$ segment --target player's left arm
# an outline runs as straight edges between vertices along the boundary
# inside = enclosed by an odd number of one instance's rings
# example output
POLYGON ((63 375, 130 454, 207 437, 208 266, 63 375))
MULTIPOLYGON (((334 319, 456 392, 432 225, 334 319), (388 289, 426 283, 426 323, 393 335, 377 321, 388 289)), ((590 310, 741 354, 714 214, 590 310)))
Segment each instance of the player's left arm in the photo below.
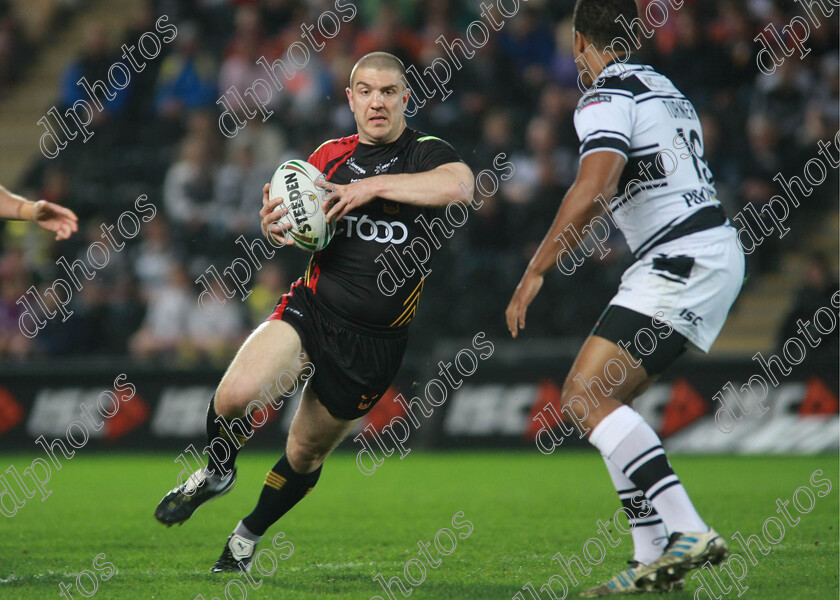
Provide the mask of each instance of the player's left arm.
MULTIPOLYGON (((524 274, 514 293, 506 311, 506 321, 512 336, 516 337, 519 329, 525 327, 525 316, 528 307, 542 287, 544 275, 556 264, 558 252, 568 246, 559 246, 558 241, 566 228, 572 226, 579 233, 594 217, 604 213, 603 206, 594 200, 601 195, 608 201, 612 198, 627 160, 624 154, 606 150, 589 153, 582 159, 576 180, 565 196, 550 228, 528 265, 524 274)), ((566 239, 566 244, 575 244, 571 251, 577 247, 575 241, 566 239)))
POLYGON ((56 240, 68 239, 74 232, 78 231, 78 218, 71 210, 56 204, 43 200, 33 202, 11 192, 0 184, 0 219, 34 221, 43 228, 56 233, 56 240))
POLYGON ((468 198, 464 191, 472 188, 473 176, 471 169, 463 162, 450 162, 423 172, 403 174, 386 174, 369 177, 346 185, 341 185, 328 182, 324 186, 329 192, 325 205, 325 209, 332 200, 337 199, 336 203, 327 211, 327 221, 339 220, 349 212, 377 198, 427 208, 444 206, 454 201, 469 202, 468 198))

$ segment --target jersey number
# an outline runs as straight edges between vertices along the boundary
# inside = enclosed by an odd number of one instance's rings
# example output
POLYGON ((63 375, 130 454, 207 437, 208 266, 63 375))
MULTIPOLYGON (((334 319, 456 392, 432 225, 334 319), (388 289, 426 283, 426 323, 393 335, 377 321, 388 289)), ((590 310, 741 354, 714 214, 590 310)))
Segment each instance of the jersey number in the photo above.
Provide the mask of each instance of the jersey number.
POLYGON ((682 139, 692 158, 693 164, 698 177, 702 181, 709 184, 714 184, 714 178, 704 157, 704 150, 699 133, 693 129, 689 130, 689 134, 687 139, 683 128, 677 128, 678 137, 682 139))

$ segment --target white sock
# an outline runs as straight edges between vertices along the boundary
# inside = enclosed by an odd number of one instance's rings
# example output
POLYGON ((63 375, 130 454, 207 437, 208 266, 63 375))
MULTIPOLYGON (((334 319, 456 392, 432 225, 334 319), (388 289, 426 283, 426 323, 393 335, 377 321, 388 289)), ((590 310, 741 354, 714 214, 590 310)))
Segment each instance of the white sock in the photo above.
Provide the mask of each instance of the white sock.
POLYGON ((696 511, 684 488, 670 466, 658 436, 639 414, 627 406, 621 406, 602 420, 590 434, 589 441, 618 467, 650 501, 670 532, 707 532, 708 527, 696 511))
POLYGON ((606 457, 602 457, 624 508, 628 514, 628 518, 634 547, 633 559, 641 563, 648 565, 661 556, 668 539, 667 531, 661 518, 631 480, 620 469, 613 461, 606 457))
POLYGON ((237 525, 233 532, 235 534, 237 534, 250 541, 257 543, 261 540, 262 536, 250 532, 241 520, 237 525))

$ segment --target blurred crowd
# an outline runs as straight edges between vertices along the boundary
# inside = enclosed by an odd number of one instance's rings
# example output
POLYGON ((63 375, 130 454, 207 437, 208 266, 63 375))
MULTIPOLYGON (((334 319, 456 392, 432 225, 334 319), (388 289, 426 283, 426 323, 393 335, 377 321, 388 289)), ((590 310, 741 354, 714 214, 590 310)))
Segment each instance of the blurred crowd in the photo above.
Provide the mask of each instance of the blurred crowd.
MULTIPOLYGON (((462 38, 469 23, 479 18, 478 1, 357 0, 358 14, 279 92, 275 91, 268 108, 275 113, 264 123, 255 117, 231 140, 220 134, 218 100, 232 85, 241 92, 266 73, 255 60, 286 58, 286 48, 333 3, 320 0, 162 0, 138 3, 127 31, 119 33, 89 26, 81 53, 69 59, 55 105, 66 108, 79 97, 78 78, 103 79, 123 43, 133 45, 165 13, 178 28, 177 37, 96 117, 91 141, 72 143, 56 160, 36 159, 17 191, 72 207, 84 226, 73 240, 57 245, 36 228, 6 224, 0 256, 0 356, 15 358, 37 355, 132 355, 138 359, 191 362, 224 360, 306 267, 305 253, 285 250, 255 275, 252 295, 243 302, 237 296, 218 306, 212 316, 198 310, 196 280, 212 264, 220 272, 244 252, 234 240, 258 238, 262 187, 282 160, 307 157, 322 141, 356 131, 344 92, 352 65, 359 56, 374 49, 390 51, 421 68, 443 53, 437 37, 462 38), (157 215, 72 299, 73 316, 64 323, 52 322, 31 341, 17 334, 18 299, 31 285, 42 290, 63 274, 54 261, 60 255, 86 262, 89 244, 101 240, 100 224, 111 223, 143 193, 158 208, 157 215)), ((477 174, 501 151, 515 166, 515 176, 490 197, 432 262, 433 274, 421 300, 414 345, 482 330, 502 336, 504 306, 577 171, 578 142, 571 119, 580 94, 572 51, 571 0, 529 1, 502 27, 452 78, 453 94, 444 101, 431 99, 408 125, 450 141, 477 174)), ((705 154, 730 217, 748 202, 761 206, 776 192, 775 173, 801 174, 804 163, 817 154, 817 139, 831 140, 838 128, 838 25, 834 18, 811 30, 807 57, 792 56, 771 76, 757 70, 755 36, 770 22, 780 30, 802 8, 794 2, 766 0, 686 1, 642 48, 640 55, 665 74, 694 102, 704 126, 705 154)), ((554 274, 528 316, 537 336, 584 337, 613 293, 621 272, 633 260, 622 240, 614 234, 606 259, 590 258, 572 278, 554 274)), ((807 224, 837 202, 836 179, 823 185, 790 220, 784 248, 793 248, 807 233, 807 224)), ((777 269, 783 242, 768 240, 749 259, 751 273, 777 269)), ((3 4, 0 0, 0 68, 3 63, 3 4)))
POLYGON ((0 0, 0 97, 6 94, 12 84, 18 81, 24 68, 31 62, 32 52, 32 44, 17 14, 12 8, 8 0, 0 0))

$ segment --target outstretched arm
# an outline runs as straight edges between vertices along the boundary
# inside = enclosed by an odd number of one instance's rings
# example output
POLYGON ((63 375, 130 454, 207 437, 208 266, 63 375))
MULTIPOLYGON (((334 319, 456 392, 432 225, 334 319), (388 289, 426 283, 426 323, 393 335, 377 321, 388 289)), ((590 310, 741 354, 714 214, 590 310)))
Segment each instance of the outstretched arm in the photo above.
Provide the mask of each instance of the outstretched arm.
POLYGON ((71 210, 45 200, 33 202, 9 191, 0 184, 0 219, 34 221, 43 228, 56 233, 56 240, 63 240, 69 238, 74 232, 78 231, 78 218, 71 210))
MULTIPOLYGON (((558 251, 557 240, 565 229, 571 224, 578 233, 596 216, 603 212, 602 206, 594 200, 600 195, 607 199, 612 197, 626 162, 624 155, 608 151, 599 151, 587 155, 582 160, 577 178, 565 196, 550 228, 528 265, 524 274, 514 293, 506 311, 507 326, 513 338, 517 337, 519 328, 524 329, 526 310, 541 288, 544 276, 556 263, 558 251)), ((576 243, 568 239, 566 243, 576 243)))
POLYGON ((470 189, 473 184, 473 173, 464 162, 453 162, 441 165, 429 171, 408 174, 378 175, 345 185, 322 181, 316 182, 330 192, 324 205, 328 221, 338 220, 354 209, 365 204, 378 197, 383 199, 421 207, 437 207, 444 206, 454 201, 468 202, 469 199, 462 188, 470 189), (327 207, 332 200, 337 200, 331 209, 327 207))
POLYGON ((27 200, 21 196, 11 192, 0 184, 0 219, 9 220, 33 220, 34 207, 35 203, 27 200))

